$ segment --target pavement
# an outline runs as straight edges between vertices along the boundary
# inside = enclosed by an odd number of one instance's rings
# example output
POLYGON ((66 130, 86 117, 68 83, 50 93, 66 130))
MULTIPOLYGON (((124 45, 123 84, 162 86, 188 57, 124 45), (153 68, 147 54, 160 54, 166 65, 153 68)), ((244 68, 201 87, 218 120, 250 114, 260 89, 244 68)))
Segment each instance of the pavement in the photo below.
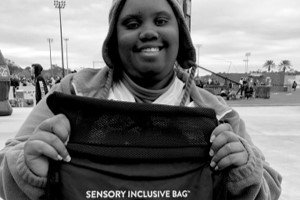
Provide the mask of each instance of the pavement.
POLYGON ((245 121, 247 129, 254 143, 264 154, 268 163, 281 174, 283 178, 282 185, 282 192, 280 200, 300 200, 300 172, 299 168, 300 164, 300 158, 299 154, 300 150, 300 106, 265 106, 261 107, 234 107, 245 121))
MULTIPOLYGON (((280 200, 300 200, 300 172, 299 168, 300 164, 300 158, 299 154, 300 150, 300 95, 300 91, 296 91, 296 93, 287 93, 271 94, 271 99, 256 99, 227 101, 235 110, 237 110, 246 123, 247 129, 253 140, 254 144, 260 148, 264 154, 269 164, 283 176, 282 187, 282 192, 280 200)), ((0 149, 2 149, 6 140, 14 136, 27 116, 31 112, 32 108, 14 108, 12 116, 0 117, 0 149)))

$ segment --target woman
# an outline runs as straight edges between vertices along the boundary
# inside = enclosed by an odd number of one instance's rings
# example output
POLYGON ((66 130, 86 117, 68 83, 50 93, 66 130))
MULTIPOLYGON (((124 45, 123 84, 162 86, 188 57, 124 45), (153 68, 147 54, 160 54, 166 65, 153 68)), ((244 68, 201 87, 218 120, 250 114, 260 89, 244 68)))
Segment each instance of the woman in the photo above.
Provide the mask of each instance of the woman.
MULTIPOLYGON (((54 91, 96 98, 142 103, 151 103, 193 107, 202 106, 213 108, 219 120, 227 122, 220 125, 212 132, 211 139, 212 145, 209 154, 212 158, 210 165, 216 171, 230 168, 227 186, 230 195, 235 199, 277 199, 280 194, 281 176, 266 163, 262 154, 253 144, 245 129, 245 125, 236 112, 232 109, 221 99, 200 88, 196 87, 192 79, 195 71, 195 52, 179 3, 175 0, 117 0, 113 2, 109 20, 110 25, 107 37, 104 42, 102 54, 108 67, 100 70, 87 69, 68 76, 52 88, 50 94, 54 91), (180 68, 187 69, 192 68, 190 77, 180 68)), ((43 100, 36 106, 20 130, 16 137, 8 142, 5 148, 1 153, 1 163, 2 185, 1 195, 7 199, 29 198, 36 199, 44 194, 45 185, 47 181, 46 177, 48 170, 48 159, 71 161, 70 157, 65 146, 70 132, 70 124, 67 118, 62 114, 54 116, 46 104, 46 99, 43 100)))
POLYGON ((41 73, 43 71, 43 67, 39 64, 32 64, 32 75, 34 79, 35 91, 36 100, 36 104, 38 104, 41 99, 48 93, 48 90, 46 82, 44 78, 41 73))

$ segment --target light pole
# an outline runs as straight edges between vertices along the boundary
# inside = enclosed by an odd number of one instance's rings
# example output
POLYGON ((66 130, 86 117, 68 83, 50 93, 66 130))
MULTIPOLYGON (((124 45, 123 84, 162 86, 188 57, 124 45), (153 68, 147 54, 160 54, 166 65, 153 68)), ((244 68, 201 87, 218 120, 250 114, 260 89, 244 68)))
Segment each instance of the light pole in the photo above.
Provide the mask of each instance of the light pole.
POLYGON ((225 61, 229 63, 228 72, 226 73, 229 73, 232 63, 232 61, 225 61))
POLYGON ((62 30, 61 14, 61 9, 64 9, 66 4, 66 2, 64 1, 54 1, 54 5, 56 9, 57 7, 59 10, 59 14, 60 26, 60 30, 61 46, 61 51, 62 67, 62 74, 63 78, 65 76, 64 67, 64 63, 63 48, 62 30))
POLYGON ((202 46, 202 44, 196 44, 197 49, 198 51, 198 55, 197 64, 200 65, 200 49, 202 46))
POLYGON ((50 56, 50 66, 52 77, 54 76, 53 72, 52 63, 52 57, 51 48, 51 44, 53 41, 53 39, 51 38, 47 38, 49 44, 50 56))
POLYGON ((244 55, 246 56, 246 61, 245 59, 246 65, 246 70, 245 68, 246 74, 248 72, 248 68, 249 56, 251 56, 251 54, 252 53, 248 52, 244 55))
POLYGON ((245 58, 243 61, 245 64, 245 73, 247 73, 247 60, 245 58))
POLYGON ((64 38, 66 45, 66 57, 67 71, 67 75, 68 73, 68 69, 69 71, 68 64, 68 44, 69 38, 64 38))
MULTIPOLYGON (((197 50, 197 56, 198 54, 197 62, 198 66, 200 66, 200 49, 202 46, 202 44, 196 44, 197 50)), ((200 73, 199 70, 199 68, 197 68, 196 71, 195 77, 198 77, 200 73)))

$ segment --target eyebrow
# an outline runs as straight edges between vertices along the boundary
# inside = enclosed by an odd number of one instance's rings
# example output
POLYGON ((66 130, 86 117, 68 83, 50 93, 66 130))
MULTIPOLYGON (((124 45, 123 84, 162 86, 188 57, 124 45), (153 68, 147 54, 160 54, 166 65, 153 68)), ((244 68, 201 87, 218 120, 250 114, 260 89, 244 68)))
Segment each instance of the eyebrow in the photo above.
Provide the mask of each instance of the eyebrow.
POLYGON ((129 15, 120 16, 120 21, 127 21, 125 20, 133 18, 138 19, 142 19, 142 15, 140 14, 127 14, 129 15))
POLYGON ((166 11, 159 11, 161 12, 157 12, 156 15, 166 15, 167 17, 171 17, 172 14, 166 11))
MULTIPOLYGON (((123 16, 120 16, 120 21, 122 21, 132 18, 138 19, 142 19, 143 18, 141 13, 139 12, 135 14, 127 14, 123 16)), ((153 14, 154 16, 165 15, 170 18, 172 16, 171 13, 170 13, 166 11, 158 11, 160 12, 156 12, 153 14)))

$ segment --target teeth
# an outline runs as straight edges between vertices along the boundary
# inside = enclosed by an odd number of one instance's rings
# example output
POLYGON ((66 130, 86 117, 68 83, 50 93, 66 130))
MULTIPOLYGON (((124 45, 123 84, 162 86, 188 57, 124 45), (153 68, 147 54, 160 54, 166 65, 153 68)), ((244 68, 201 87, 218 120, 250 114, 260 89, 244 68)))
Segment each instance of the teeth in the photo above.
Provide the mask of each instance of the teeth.
POLYGON ((159 50, 159 48, 146 48, 141 50, 143 51, 141 52, 158 52, 159 50))

